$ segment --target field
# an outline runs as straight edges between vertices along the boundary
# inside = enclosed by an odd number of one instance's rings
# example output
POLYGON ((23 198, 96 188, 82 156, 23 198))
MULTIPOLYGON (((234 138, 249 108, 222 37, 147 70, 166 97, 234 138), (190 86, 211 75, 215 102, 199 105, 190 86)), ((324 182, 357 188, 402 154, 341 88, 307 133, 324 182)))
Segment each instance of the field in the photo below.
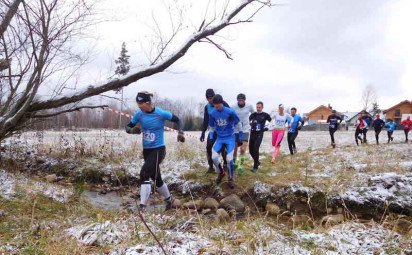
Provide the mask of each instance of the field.
POLYGON ((225 183, 219 186, 214 185, 215 174, 206 174, 205 143, 198 142, 199 132, 188 133, 185 144, 176 143, 176 133, 166 132, 167 155, 161 166, 162 175, 176 197, 186 204, 180 209, 165 212, 163 200, 155 192, 143 220, 134 209, 140 168, 143 164, 140 136, 127 134, 121 131, 96 130, 85 132, 27 132, 6 141, 2 144, 0 172, 0 254, 162 254, 162 248, 169 254, 412 254, 412 145, 404 143, 403 132, 395 131, 394 142, 387 145, 385 132, 381 133, 381 145, 375 145, 372 131, 368 135, 369 143, 356 146, 353 131, 340 131, 335 134, 337 149, 331 149, 329 134, 325 132, 300 132, 296 141, 298 153, 292 157, 288 152, 286 138, 282 143, 282 152, 274 165, 270 163, 272 150, 269 133, 266 133, 261 148, 262 167, 255 173, 249 172, 252 162, 249 155, 244 173, 236 177, 236 189, 230 190, 225 183), (242 210, 227 209, 228 217, 204 206, 207 197, 220 201, 234 193, 245 206, 242 210), (148 230, 147 226, 153 231, 154 237, 148 230))

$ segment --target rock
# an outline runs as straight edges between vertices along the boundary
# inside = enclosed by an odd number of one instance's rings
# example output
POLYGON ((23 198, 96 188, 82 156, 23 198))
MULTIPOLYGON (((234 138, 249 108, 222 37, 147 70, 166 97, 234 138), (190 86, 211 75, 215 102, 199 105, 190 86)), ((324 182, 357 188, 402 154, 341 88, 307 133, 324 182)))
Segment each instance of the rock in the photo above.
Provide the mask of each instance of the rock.
POLYGON ((39 164, 44 164, 46 162, 45 159, 40 158, 36 158, 36 163, 39 164))
POLYGON ((334 225, 336 225, 344 222, 345 220, 344 215, 342 214, 338 214, 334 215, 327 215, 321 218, 321 224, 334 225))
POLYGON ((182 207, 182 203, 180 199, 174 198, 172 205, 172 208, 177 209, 181 208, 182 207))
POLYGON ((234 210, 237 212, 244 212, 245 210, 245 206, 241 199, 237 196, 238 195, 233 194, 223 198, 220 202, 220 207, 221 207, 227 210, 234 210))
POLYGON ((204 209, 202 210, 202 214, 205 215, 210 214, 212 211, 212 209, 207 208, 209 209, 204 209))
POLYGON ((105 176, 101 179, 105 182, 107 182, 111 179, 109 177, 105 176))
POLYGON ((57 181, 57 177, 56 174, 52 174, 48 175, 45 177, 47 182, 51 183, 57 181))
POLYGON ((204 200, 204 208, 213 210, 217 210, 219 207, 219 203, 213 198, 209 198, 209 197, 204 200))
POLYGON ((269 215, 275 216, 279 214, 280 214, 280 210, 279 206, 275 205, 277 204, 271 203, 267 203, 265 207, 265 211, 267 211, 269 215))
POLYGON ((219 222, 225 222, 229 221, 230 217, 228 213, 224 209, 220 208, 221 209, 217 209, 216 213, 217 219, 219 222))
POLYGON ((202 210, 203 206, 204 206, 204 202, 201 200, 197 200, 193 201, 194 200, 187 202, 183 204, 183 207, 188 209, 201 210, 202 210))
MULTIPOLYGON (((412 222, 402 218, 401 218, 396 221, 396 228, 399 232, 404 233, 408 233, 412 228, 412 222)), ((0 217, 1 219, 1 215, 0 217)))
POLYGON ((288 221, 290 227, 294 228, 298 226, 313 226, 313 221, 309 216, 305 215, 294 215, 289 219, 289 223, 288 221))
POLYGON ((1 210, 0 211, 0 220, 4 218, 6 215, 5 211, 1 210))

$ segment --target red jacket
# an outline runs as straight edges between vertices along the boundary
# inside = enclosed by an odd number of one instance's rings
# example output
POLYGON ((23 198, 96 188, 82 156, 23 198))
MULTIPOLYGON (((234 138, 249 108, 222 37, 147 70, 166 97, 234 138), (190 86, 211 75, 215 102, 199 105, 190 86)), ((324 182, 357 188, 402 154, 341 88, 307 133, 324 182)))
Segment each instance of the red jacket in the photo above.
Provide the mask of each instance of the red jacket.
POLYGON ((412 121, 409 119, 408 121, 407 119, 403 121, 402 120, 401 125, 405 126, 404 127, 404 130, 410 130, 412 125, 412 121))

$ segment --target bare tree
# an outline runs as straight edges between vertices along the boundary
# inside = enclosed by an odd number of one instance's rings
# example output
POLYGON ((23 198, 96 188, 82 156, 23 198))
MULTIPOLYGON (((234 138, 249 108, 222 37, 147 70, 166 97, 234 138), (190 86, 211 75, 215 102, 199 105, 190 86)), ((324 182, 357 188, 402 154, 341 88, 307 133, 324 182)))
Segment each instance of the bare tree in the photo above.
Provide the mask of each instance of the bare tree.
MULTIPOLYGON (((17 10, 1 35, 0 40, 3 57, 11 63, 0 75, 1 98, 0 113, 0 141, 23 128, 28 120, 42 117, 55 115, 84 107, 78 104, 83 100, 102 93, 114 90, 118 90, 139 80, 164 71, 185 55, 191 46, 198 42, 206 42, 211 44, 231 58, 230 54, 212 37, 223 29, 231 25, 250 22, 257 12, 265 6, 271 6, 270 0, 261 1, 257 0, 240 0, 239 4, 229 9, 227 4, 223 9, 220 16, 215 14, 211 19, 205 17, 183 44, 170 53, 171 41, 180 30, 180 25, 174 26, 172 35, 167 39, 160 40, 150 64, 124 77, 107 81, 102 84, 96 84, 90 85, 79 91, 67 93, 69 85, 68 81, 72 81, 73 74, 86 60, 73 49, 73 41, 82 39, 82 33, 90 24, 93 7, 84 0, 77 0, 68 2, 56 0, 35 0, 31 1, 22 1, 21 7, 17 10), (41 87, 52 87, 52 94, 40 97, 38 92, 41 87), (241 18, 240 13, 248 6, 255 9, 247 17, 241 18), (60 109, 51 113, 50 109, 60 109)), ((8 13, 12 8, 13 4, 9 3, 3 13, 8 13)))
POLYGON ((361 102, 362 104, 363 110, 368 111, 372 109, 373 108, 373 104, 377 103, 377 94, 376 89, 373 85, 369 84, 370 85, 365 86, 362 92, 361 102))

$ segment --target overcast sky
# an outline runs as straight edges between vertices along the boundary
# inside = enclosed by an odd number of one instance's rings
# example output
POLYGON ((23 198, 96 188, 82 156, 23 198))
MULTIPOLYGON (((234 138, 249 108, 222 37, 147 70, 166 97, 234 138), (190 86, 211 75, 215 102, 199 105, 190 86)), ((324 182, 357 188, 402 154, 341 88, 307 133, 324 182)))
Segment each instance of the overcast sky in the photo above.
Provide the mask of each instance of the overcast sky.
MULTIPOLYGON (((412 21, 412 0, 347 0, 343 1, 321 0, 283 0, 271 8, 266 8, 259 12, 252 23, 237 25, 220 34, 223 38, 216 39, 233 55, 234 60, 227 59, 220 51, 208 44, 195 44, 184 57, 166 72, 142 80, 128 87, 124 92, 132 101, 138 90, 147 90, 159 93, 160 96, 174 99, 191 97, 200 102, 205 102, 204 93, 207 88, 212 88, 223 95, 224 99, 231 104, 235 103, 237 93, 246 93, 248 103, 254 104, 259 100, 263 101, 268 112, 281 102, 289 107, 294 106, 302 113, 307 112, 321 104, 330 104, 339 111, 357 111, 361 109, 360 99, 363 88, 370 83, 377 89, 379 105, 384 109, 405 99, 412 100, 412 39, 410 28, 412 21)), ((95 61, 88 66, 90 77, 102 77, 113 65, 114 59, 118 56, 122 41, 126 42, 130 54, 133 68, 138 69, 147 62, 146 56, 150 45, 150 33, 152 27, 151 16, 155 17, 166 37, 170 27, 170 18, 164 14, 165 6, 162 1, 154 0, 142 5, 142 1, 111 1, 101 9, 117 21, 106 22, 96 28, 99 39, 95 46, 97 50, 95 61)), ((189 26, 182 34, 174 47, 194 29, 189 24, 197 26, 208 1, 192 1, 200 4, 183 5, 185 21, 189 26)))

